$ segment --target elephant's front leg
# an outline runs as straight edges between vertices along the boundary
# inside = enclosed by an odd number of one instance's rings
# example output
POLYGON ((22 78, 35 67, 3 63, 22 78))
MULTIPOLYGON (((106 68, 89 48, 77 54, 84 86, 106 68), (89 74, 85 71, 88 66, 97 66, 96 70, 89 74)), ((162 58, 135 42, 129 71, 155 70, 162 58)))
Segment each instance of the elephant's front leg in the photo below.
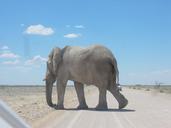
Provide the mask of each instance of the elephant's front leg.
POLYGON ((58 102, 56 108, 57 109, 64 109, 64 104, 63 106, 64 102, 64 98, 65 92, 67 81, 59 80, 57 82, 57 88, 58 102))
POLYGON ((99 102, 97 106, 96 107, 97 110, 103 110, 108 109, 106 98, 106 88, 99 87, 99 102))
POLYGON ((83 84, 78 82, 74 81, 74 84, 76 91, 79 103, 79 106, 76 108, 81 109, 87 109, 88 107, 85 100, 84 89, 84 88, 83 84))

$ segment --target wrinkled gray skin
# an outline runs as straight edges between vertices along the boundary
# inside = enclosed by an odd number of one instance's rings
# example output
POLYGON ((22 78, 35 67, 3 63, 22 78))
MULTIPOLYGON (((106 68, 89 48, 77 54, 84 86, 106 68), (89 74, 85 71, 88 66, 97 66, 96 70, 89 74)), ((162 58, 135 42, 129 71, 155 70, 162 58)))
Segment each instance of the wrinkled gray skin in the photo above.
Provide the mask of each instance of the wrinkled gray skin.
POLYGON ((48 61, 47 64, 47 70, 45 79, 46 83, 46 96, 47 104, 52 107, 54 107, 58 109, 63 109, 64 107, 63 103, 64 101, 64 97, 66 85, 68 80, 70 80, 74 81, 74 84, 76 91, 79 103, 78 109, 87 109, 88 107, 85 100, 84 92, 84 88, 83 84, 90 85, 95 85, 99 90, 99 102, 97 106, 96 105, 96 109, 107 109, 106 93, 107 91, 111 92, 118 102, 119 104, 119 109, 123 108, 127 105, 128 101, 127 100, 119 91, 118 87, 119 81, 117 63, 115 58, 112 54, 111 51, 104 47, 99 45, 94 45, 86 48, 76 47, 66 46, 66 47, 62 49, 58 48, 57 47, 53 49, 49 55, 48 61), (57 79, 57 86, 58 102, 56 106, 52 102, 52 88, 53 84, 57 79))

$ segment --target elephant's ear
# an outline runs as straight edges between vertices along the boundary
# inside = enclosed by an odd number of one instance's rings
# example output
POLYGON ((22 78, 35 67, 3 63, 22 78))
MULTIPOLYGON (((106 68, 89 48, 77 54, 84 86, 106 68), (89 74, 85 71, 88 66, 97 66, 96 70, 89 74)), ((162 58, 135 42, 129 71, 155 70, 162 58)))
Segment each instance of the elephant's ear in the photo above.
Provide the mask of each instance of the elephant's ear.
POLYGON ((50 53, 48 57, 47 65, 47 69, 49 69, 46 71, 53 74, 53 60, 54 48, 50 53))
POLYGON ((62 59, 62 56, 61 49, 57 47, 53 49, 53 56, 52 61, 53 69, 53 73, 56 75, 58 71, 59 65, 62 59))

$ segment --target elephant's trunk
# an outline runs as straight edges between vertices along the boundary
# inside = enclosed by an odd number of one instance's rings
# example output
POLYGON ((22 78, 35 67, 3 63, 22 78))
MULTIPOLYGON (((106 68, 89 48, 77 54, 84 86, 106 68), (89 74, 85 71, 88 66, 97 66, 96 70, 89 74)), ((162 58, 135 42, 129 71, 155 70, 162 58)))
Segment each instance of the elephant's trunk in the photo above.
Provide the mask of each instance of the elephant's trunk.
POLYGON ((47 103, 50 107, 54 107, 55 106, 52 102, 52 94, 53 82, 48 82, 50 81, 46 80, 46 99, 47 103))

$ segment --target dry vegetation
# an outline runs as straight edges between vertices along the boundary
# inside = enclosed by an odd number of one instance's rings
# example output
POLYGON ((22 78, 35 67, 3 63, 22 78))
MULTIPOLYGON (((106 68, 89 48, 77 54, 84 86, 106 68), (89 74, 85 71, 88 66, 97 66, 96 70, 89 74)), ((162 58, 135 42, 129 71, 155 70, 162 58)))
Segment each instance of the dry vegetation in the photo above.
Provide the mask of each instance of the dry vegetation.
POLYGON ((171 85, 159 85, 161 86, 155 85, 129 85, 131 86, 127 86, 129 87, 127 88, 140 90, 151 91, 156 91, 162 93, 171 93, 171 85))

